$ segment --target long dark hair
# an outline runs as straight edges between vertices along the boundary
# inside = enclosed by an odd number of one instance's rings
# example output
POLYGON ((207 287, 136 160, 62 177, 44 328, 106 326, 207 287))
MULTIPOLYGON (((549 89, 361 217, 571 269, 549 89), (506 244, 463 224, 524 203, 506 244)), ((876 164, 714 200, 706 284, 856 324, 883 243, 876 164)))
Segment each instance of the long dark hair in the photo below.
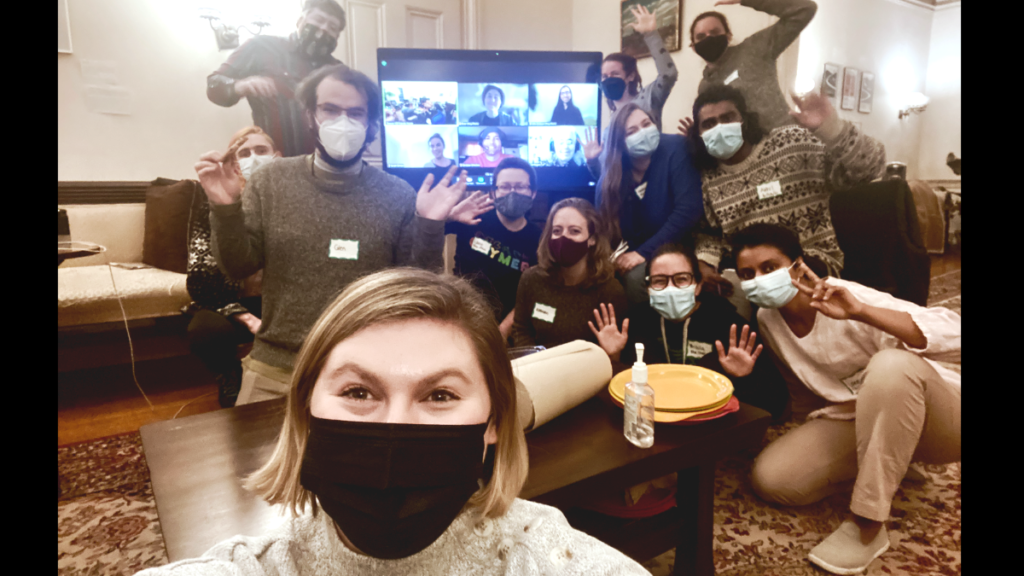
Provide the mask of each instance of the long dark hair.
POLYGON ((638 104, 631 102, 623 107, 617 114, 610 128, 607 143, 607 156, 601 190, 601 203, 598 209, 602 218, 606 223, 612 244, 617 245, 621 239, 620 212, 623 200, 623 190, 634 186, 632 174, 632 162, 626 147, 626 124, 630 115, 636 110, 643 110, 638 104))
POLYGON ((570 93, 570 99, 568 103, 565 103, 564 110, 570 110, 575 108, 571 87, 567 85, 563 85, 559 90, 558 97, 558 103, 559 105, 563 104, 561 100, 561 91, 564 89, 569 89, 570 93))
MULTIPOLYGON (((619 52, 620 53, 611 53, 604 58, 603 62, 614 61, 620 63, 626 77, 635 74, 636 80, 627 83, 627 89, 630 95, 635 96, 638 94, 643 85, 641 77, 637 67, 637 62, 636 58, 627 54, 619 52)), ((608 99, 608 104, 612 111, 616 111, 615 103, 608 99)))
POLYGON ((744 141, 752 145, 758 144, 765 137, 765 131, 761 125, 759 115, 755 112, 749 110, 744 97, 740 91, 732 87, 724 85, 717 85, 700 94, 695 101, 692 112, 694 121, 694 125, 688 135, 695 162, 700 170, 712 170, 718 167, 719 161, 709 154, 700 133, 700 119, 699 112, 706 105, 727 101, 732 102, 741 116, 742 122, 742 133, 744 141))

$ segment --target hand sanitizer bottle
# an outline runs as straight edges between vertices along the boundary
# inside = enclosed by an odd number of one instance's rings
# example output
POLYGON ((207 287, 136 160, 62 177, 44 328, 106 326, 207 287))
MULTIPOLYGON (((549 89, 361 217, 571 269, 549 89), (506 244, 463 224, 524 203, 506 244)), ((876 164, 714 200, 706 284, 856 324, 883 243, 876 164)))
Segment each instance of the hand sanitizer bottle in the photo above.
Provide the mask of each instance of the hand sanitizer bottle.
POLYGON ((654 420, 655 414, 654 391, 648 384, 648 374, 647 367, 643 360, 644 347, 643 343, 636 343, 636 355, 637 359, 632 368, 632 381, 626 384, 625 388, 624 411, 624 434, 628 441, 641 448, 650 448, 654 442, 654 420))

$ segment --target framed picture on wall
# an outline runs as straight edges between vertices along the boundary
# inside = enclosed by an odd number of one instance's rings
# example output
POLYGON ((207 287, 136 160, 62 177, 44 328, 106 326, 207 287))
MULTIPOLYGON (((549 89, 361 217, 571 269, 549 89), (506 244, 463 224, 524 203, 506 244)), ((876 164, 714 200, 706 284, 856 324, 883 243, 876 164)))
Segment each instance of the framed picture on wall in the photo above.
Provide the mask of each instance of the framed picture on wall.
POLYGON ((641 6, 655 16, 658 29, 666 49, 671 52, 681 50, 681 27, 683 7, 683 0, 623 0, 621 4, 620 29, 621 35, 621 52, 628 54, 636 58, 642 58, 650 55, 649 50, 641 34, 637 33, 634 29, 637 19, 634 13, 634 7, 641 6))
POLYGON ((65 53, 70 54, 72 51, 71 38, 68 15, 67 0, 58 0, 58 53, 65 53))
POLYGON ((861 71, 849 67, 845 67, 841 103, 841 109, 846 110, 855 110, 857 106, 860 89, 861 71))
POLYGON ((824 66, 820 92, 823 95, 834 101, 840 90, 840 74, 842 67, 837 64, 826 63, 824 66))
POLYGON ((872 112, 873 106, 873 99, 875 75, 865 71, 862 76, 858 108, 858 112, 867 114, 872 112))

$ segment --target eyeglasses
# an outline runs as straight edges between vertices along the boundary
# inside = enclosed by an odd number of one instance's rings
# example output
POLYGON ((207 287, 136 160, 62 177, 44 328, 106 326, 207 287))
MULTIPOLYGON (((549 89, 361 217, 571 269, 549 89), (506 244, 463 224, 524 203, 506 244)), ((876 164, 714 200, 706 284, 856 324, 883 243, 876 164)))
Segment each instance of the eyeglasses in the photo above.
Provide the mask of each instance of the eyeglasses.
POLYGON ((687 287, 693 284, 695 279, 693 273, 683 272, 671 276, 663 275, 656 275, 647 277, 647 282, 652 289, 659 291, 663 290, 668 287, 670 279, 673 286, 680 288, 687 287))
POLYGON ((495 187, 497 191, 504 193, 514 192, 522 194, 528 194, 532 192, 530 185, 526 184, 518 184, 514 185, 506 184, 502 184, 495 187))

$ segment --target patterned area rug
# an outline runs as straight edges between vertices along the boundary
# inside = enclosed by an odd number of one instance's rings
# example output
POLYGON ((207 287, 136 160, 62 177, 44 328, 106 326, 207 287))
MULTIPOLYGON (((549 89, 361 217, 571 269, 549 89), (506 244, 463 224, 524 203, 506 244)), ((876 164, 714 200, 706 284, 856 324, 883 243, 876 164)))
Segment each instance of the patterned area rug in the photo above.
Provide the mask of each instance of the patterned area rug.
MULTIPOLYGON (((58 448, 58 576, 128 576, 144 568, 164 565, 167 561, 148 472, 138 432, 58 448)), ((850 494, 838 494, 813 505, 796 508, 775 507, 762 501, 752 492, 747 476, 756 451, 722 460, 717 466, 714 521, 716 573, 722 576, 794 576, 826 574, 805 560, 809 550, 836 529, 847 516, 850 494)), ((893 547, 870 567, 867 574, 961 574, 961 463, 944 466, 915 466, 925 481, 905 481, 896 495, 888 528, 893 547)), ((960 271, 933 278, 928 305, 943 306, 961 313, 960 271)), ((671 574, 675 552, 669 552, 644 564, 656 576, 671 574)), ((764 445, 796 426, 791 422, 769 428, 764 445)))

